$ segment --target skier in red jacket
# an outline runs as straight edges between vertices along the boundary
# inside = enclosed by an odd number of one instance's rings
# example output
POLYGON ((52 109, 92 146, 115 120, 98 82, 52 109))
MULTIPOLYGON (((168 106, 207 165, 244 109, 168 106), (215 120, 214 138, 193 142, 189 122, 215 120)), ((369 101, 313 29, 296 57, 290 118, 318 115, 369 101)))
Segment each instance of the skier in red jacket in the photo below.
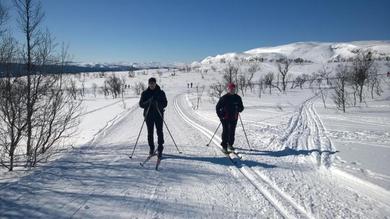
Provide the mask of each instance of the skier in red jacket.
POLYGON ((228 93, 221 97, 218 102, 216 106, 216 112, 222 124, 223 129, 222 136, 222 140, 221 144, 224 153, 228 153, 234 151, 234 146, 233 148, 235 137, 235 131, 238 119, 239 113, 243 111, 244 108, 241 97, 236 93, 236 87, 234 83, 228 83, 227 88, 228 93))

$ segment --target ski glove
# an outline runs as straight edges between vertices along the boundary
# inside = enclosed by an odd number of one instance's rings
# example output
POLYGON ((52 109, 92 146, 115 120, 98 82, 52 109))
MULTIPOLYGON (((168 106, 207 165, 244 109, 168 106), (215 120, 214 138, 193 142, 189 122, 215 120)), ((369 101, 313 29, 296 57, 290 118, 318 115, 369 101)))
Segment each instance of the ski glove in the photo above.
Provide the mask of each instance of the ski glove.
POLYGON ((234 105, 237 113, 238 112, 242 112, 243 111, 243 107, 241 107, 239 103, 234 103, 234 105))

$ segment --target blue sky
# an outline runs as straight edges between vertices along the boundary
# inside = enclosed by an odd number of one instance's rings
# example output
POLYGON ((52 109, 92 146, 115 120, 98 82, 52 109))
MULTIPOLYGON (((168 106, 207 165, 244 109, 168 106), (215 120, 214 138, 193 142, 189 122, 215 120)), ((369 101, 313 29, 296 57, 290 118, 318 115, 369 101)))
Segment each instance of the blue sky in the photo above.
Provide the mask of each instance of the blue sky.
POLYGON ((259 47, 280 45, 300 41, 319 41, 332 42, 362 40, 390 40, 390 1, 386 0, 281 0, 275 1, 247 0, 107 0, 43 0, 42 5, 45 12, 45 19, 43 25, 48 27, 58 41, 70 44, 70 51, 74 56, 74 61, 117 62, 146 62, 150 61, 171 62, 189 62, 202 59, 207 56, 231 52, 239 52, 259 47))

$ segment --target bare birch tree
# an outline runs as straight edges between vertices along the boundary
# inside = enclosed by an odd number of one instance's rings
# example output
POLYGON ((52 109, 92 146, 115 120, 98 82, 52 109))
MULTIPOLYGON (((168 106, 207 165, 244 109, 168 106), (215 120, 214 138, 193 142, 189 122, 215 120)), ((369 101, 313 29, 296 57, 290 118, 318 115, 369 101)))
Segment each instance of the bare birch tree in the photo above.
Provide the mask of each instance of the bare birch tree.
POLYGON ((5 167, 10 171, 12 171, 14 167, 16 152, 16 150, 20 142, 23 138, 23 134, 25 130, 26 124, 25 116, 26 114, 24 105, 26 96, 24 91, 25 85, 25 81, 15 75, 18 75, 13 72, 12 64, 17 63, 17 43, 15 39, 10 36, 2 36, 0 44, 0 66, 3 71, 3 77, 0 77, 0 153, 0 164, 5 167))
POLYGON ((26 106, 27 138, 26 149, 28 158, 29 156, 30 158, 33 152, 32 147, 32 138, 33 120, 34 106, 36 102, 36 97, 37 85, 40 83, 39 78, 34 77, 34 70, 36 70, 34 67, 34 53, 39 42, 39 28, 44 16, 44 14, 41 9, 41 3, 33 0, 15 0, 15 4, 18 16, 18 22, 21 30, 25 38, 25 46, 23 50, 23 56, 26 66, 25 73, 27 77, 26 91, 27 95, 26 106))
POLYGON ((349 66, 345 65, 339 65, 336 70, 336 83, 335 81, 334 91, 333 100, 339 110, 341 110, 345 113, 346 112, 347 96, 346 88, 346 84, 348 80, 348 77, 350 77, 350 71, 349 66))
POLYGON ((352 79, 355 84, 356 88, 358 88, 357 93, 358 91, 359 101, 361 104, 363 100, 363 89, 369 76, 370 70, 372 69, 374 62, 371 51, 359 51, 359 52, 353 62, 353 67, 354 73, 352 79))
POLYGON ((289 60, 286 56, 285 58, 282 58, 277 64, 278 70, 280 74, 282 77, 282 91, 284 92, 286 91, 287 83, 287 76, 291 67, 292 61, 293 60, 289 60))

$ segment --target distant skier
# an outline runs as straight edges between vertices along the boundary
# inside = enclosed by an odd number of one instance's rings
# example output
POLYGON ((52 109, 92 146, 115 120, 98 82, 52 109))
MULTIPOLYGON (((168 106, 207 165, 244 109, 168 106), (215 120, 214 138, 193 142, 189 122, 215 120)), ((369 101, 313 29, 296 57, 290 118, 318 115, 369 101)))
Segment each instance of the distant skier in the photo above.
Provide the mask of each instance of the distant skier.
POLYGON ((193 83, 191 81, 190 85, 191 89, 193 87, 193 83))
POLYGON ((163 122, 164 108, 167 107, 167 101, 165 93, 161 89, 156 83, 156 79, 152 77, 148 81, 148 89, 142 92, 141 97, 139 102, 139 106, 144 109, 144 115, 147 126, 148 132, 148 143, 150 148, 149 155, 153 155, 155 149, 154 140, 154 124, 156 127, 158 139, 157 157, 161 159, 162 156, 164 140, 163 129, 163 122))
POLYGON ((222 136, 222 140, 221 144, 224 153, 226 153, 234 151, 234 146, 233 148, 235 137, 235 131, 239 114, 241 112, 245 109, 244 108, 241 97, 236 94, 236 87, 234 83, 228 83, 227 88, 228 93, 221 97, 218 102, 216 106, 216 112, 222 124, 223 129, 222 136))

